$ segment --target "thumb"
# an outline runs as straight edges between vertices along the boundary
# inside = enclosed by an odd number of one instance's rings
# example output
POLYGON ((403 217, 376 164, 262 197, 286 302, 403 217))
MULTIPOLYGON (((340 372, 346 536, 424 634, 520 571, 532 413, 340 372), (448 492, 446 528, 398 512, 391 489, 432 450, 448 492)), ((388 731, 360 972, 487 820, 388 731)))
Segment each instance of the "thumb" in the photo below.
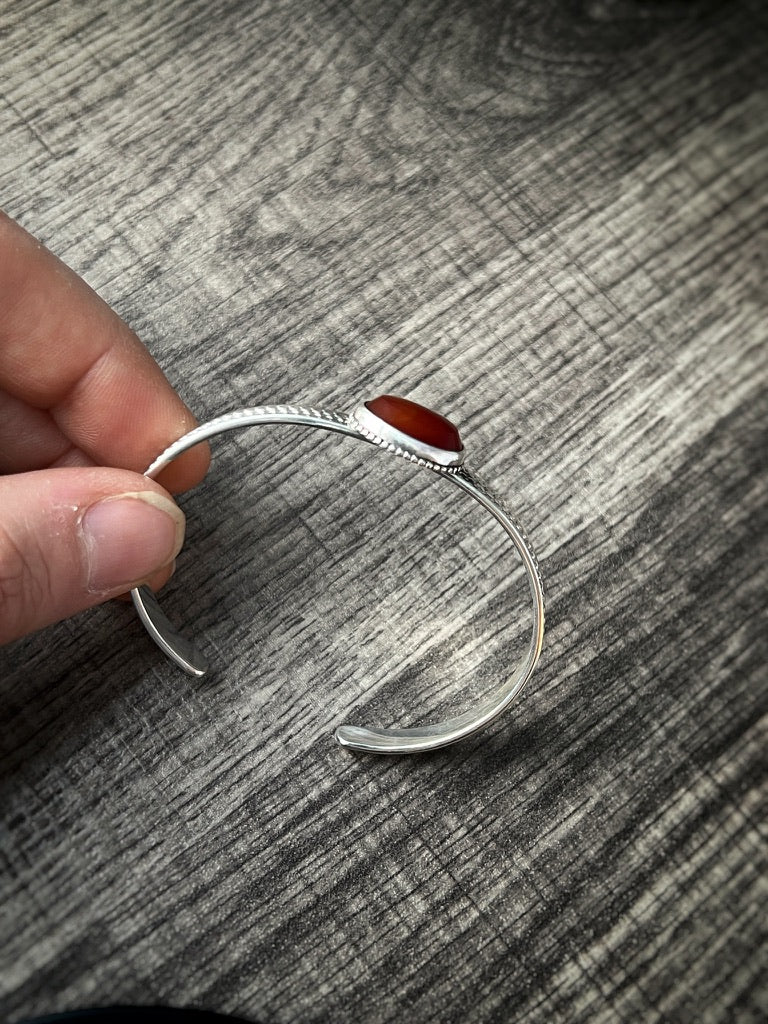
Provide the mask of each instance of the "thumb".
POLYGON ((173 561, 184 540, 184 515, 164 489, 140 474, 122 470, 98 468, 73 468, 40 471, 0 477, 0 643, 6 642, 124 592, 142 582, 151 581, 154 587, 162 584, 171 574, 173 561))

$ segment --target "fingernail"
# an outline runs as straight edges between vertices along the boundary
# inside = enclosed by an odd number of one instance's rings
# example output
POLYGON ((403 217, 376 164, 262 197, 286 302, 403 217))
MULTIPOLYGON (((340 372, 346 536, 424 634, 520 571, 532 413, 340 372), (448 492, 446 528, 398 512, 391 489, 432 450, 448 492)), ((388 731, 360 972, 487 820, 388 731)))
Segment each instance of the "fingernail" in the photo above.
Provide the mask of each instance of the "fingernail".
POLYGON ((154 492, 135 492, 104 499, 87 509, 81 520, 81 533, 86 558, 88 589, 95 593, 125 590, 142 582, 157 570, 167 565, 176 557, 183 543, 185 522, 183 513, 174 503, 154 492))

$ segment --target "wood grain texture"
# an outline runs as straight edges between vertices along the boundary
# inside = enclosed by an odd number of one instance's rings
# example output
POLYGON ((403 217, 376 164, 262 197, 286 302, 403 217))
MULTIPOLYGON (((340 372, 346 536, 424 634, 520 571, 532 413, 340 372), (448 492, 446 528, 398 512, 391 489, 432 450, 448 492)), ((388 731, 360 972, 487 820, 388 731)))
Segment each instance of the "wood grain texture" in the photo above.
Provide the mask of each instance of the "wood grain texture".
POLYGON ((460 709, 489 691, 519 652, 529 619, 521 575, 497 528, 429 475, 340 439, 270 427, 217 442, 209 480, 185 500, 189 539, 163 603, 175 619, 197 633, 216 670, 193 682, 162 660, 127 607, 105 607, 0 650, 0 1018, 11 1023, 37 1013, 118 1001, 203 1006, 265 1022, 757 1022, 767 1018, 766 741, 768 425, 765 252, 768 139, 768 22, 760 2, 601 0, 589 3, 330 0, 92 4, 0 1, 0 191, 4 208, 80 272, 139 333, 200 419, 246 404, 302 401, 347 410, 362 396, 391 391, 424 401, 458 421, 474 463, 516 511, 538 549, 549 598, 545 657, 526 695, 494 729, 453 749, 413 760, 353 757, 332 743, 339 721, 410 724, 460 709))

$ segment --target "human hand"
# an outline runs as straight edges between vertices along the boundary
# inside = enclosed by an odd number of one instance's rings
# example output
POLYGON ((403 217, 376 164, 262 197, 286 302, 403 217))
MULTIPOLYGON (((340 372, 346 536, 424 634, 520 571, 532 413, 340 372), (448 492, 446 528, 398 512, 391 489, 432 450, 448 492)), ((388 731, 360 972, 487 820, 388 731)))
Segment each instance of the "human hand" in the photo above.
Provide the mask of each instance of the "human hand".
POLYGON ((0 212, 0 643, 6 642, 147 582, 155 589, 167 581, 184 537, 184 516, 169 495, 198 484, 208 469, 209 453, 204 444, 188 452, 160 475, 163 486, 141 475, 160 450, 196 425, 193 417, 136 336, 82 280, 14 222, 0 212))

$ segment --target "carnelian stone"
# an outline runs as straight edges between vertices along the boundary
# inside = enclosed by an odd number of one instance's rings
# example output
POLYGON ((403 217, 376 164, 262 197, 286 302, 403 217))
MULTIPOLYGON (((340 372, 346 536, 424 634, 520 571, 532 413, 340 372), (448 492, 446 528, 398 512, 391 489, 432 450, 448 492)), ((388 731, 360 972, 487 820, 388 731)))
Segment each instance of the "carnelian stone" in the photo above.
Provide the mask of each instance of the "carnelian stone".
POLYGON ((463 447, 458 430, 448 419, 417 403, 397 396, 385 395, 366 402, 365 406, 380 419, 413 439, 445 451, 461 452, 463 447))

